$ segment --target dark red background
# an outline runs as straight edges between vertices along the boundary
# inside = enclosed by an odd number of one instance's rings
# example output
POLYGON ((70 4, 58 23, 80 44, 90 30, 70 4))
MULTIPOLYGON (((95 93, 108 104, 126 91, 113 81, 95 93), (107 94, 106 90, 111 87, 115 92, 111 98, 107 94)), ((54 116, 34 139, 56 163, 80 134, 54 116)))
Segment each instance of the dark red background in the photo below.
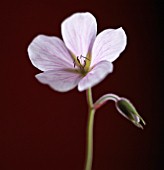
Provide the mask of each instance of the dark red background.
POLYGON ((93 170, 160 170, 162 165, 161 160, 162 144, 162 106, 160 100, 162 96, 160 91, 162 86, 160 81, 162 76, 160 66, 161 57, 160 46, 160 37, 162 32, 160 19, 162 10, 160 1, 142 0, 87 0, 80 1, 76 0, 34 0, 34 1, 22 0, 6 1, 1 1, 0 19, 1 25, 1 87, 0 139, 0 170, 83 170, 85 155, 85 138, 87 115, 87 108, 85 92, 80 93, 75 89, 66 93, 59 93, 52 90, 47 86, 38 83, 34 76, 40 71, 33 67, 27 55, 27 48, 32 39, 38 34, 55 35, 61 37, 60 29, 60 25, 63 20, 74 12, 85 11, 89 11, 93 13, 97 19, 98 23, 98 32, 108 28, 117 28, 121 26, 125 29, 128 37, 128 44, 126 49, 118 60, 114 62, 114 72, 98 85, 93 90, 95 100, 105 93, 112 92, 130 99, 135 105, 147 123, 147 125, 144 130, 140 130, 118 114, 112 102, 108 103, 96 113, 94 132, 94 155, 93 170))

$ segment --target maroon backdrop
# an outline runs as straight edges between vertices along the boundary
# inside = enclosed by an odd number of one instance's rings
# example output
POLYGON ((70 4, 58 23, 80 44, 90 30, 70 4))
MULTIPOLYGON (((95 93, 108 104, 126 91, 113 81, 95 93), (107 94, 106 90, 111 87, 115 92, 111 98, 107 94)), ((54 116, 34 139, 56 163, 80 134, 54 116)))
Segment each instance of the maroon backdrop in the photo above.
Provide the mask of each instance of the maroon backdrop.
POLYGON ((31 64, 27 54, 27 48, 32 39, 38 34, 55 35, 61 37, 60 25, 63 20, 74 12, 88 11, 94 14, 98 22, 98 32, 108 28, 117 28, 121 26, 125 29, 128 37, 128 43, 127 47, 118 60, 114 62, 114 72, 98 85, 93 88, 94 100, 98 99, 102 95, 106 93, 112 92, 130 99, 135 105, 147 123, 148 124, 143 131, 135 127, 128 121, 118 114, 112 102, 107 103, 104 107, 97 111, 95 119, 94 136, 94 153, 93 170, 153 170, 160 169, 161 165, 160 152, 162 148, 161 136, 162 114, 159 105, 160 72, 159 67, 160 56, 159 39, 159 10, 160 5, 157 1, 145 0, 96 0, 81 1, 75 0, 36 0, 32 1, 24 0, 9 1, 1 1, 0 19, 2 32, 1 33, 1 88, 0 139, 0 170, 83 170, 85 155, 85 138, 87 115, 87 108, 85 92, 80 93, 75 89, 66 93, 59 93, 54 91, 47 86, 40 84, 33 76, 40 72, 35 68, 31 64))

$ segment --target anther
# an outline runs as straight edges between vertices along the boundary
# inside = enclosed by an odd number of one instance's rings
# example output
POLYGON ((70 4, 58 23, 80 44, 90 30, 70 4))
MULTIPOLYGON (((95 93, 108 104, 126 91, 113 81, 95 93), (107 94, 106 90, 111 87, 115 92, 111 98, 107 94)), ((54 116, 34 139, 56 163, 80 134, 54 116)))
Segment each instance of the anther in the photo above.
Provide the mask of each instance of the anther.
POLYGON ((77 60, 80 65, 81 65, 81 63, 78 56, 77 55, 77 60))
POLYGON ((74 67, 75 69, 76 64, 75 60, 73 61, 74 67))
POLYGON ((84 60, 84 66, 83 67, 87 66, 86 65, 86 60, 84 60))

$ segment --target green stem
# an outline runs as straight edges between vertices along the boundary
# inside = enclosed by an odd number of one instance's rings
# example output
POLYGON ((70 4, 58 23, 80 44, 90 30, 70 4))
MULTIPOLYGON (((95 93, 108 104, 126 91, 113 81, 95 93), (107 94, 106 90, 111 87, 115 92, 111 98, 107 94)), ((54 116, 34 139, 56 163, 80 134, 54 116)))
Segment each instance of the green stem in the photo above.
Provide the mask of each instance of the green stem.
POLYGON ((86 143, 87 141, 86 148, 86 157, 85 170, 91 170, 92 168, 93 152, 93 128, 94 120, 95 108, 94 110, 93 105, 92 92, 90 87, 87 91, 87 100, 89 109, 88 116, 87 132, 87 138, 86 143))

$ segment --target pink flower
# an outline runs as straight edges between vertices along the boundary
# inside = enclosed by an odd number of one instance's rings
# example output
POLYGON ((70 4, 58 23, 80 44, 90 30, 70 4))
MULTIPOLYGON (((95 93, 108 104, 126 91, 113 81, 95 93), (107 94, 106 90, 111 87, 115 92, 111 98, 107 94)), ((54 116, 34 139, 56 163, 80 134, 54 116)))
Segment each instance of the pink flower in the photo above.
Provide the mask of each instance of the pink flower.
POLYGON ((53 36, 38 35, 31 43, 28 48, 28 53, 32 64, 43 72, 35 76, 42 84, 47 84, 55 90, 61 92, 65 92, 70 90, 78 86, 78 90, 81 91, 85 90, 97 84, 105 78, 108 74, 112 72, 113 68, 112 62, 118 58, 121 52, 125 49, 126 43, 126 34, 122 28, 116 29, 106 29, 96 36, 97 32, 97 23, 95 18, 91 13, 85 12, 87 13, 76 13, 71 16, 63 21, 61 25, 61 29, 63 41, 57 37, 53 36))

